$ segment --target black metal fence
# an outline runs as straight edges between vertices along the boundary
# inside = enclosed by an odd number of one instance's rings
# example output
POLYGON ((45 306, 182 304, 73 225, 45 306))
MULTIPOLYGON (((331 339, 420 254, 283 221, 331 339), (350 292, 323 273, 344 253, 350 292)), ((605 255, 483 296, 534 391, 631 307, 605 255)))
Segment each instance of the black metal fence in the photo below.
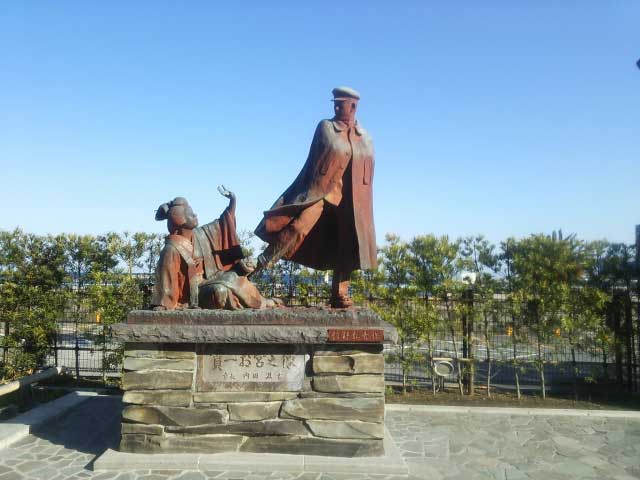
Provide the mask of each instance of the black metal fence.
MULTIPOLYGON (((474 300, 477 318, 447 320, 441 301, 433 301, 440 310, 439 319, 433 323, 429 341, 408 342, 406 349, 410 351, 411 362, 402 361, 401 346, 385 348, 386 359, 385 376, 388 383, 399 384, 404 380, 413 385, 429 387, 433 382, 432 358, 450 358, 455 366, 459 358, 464 371, 468 371, 473 363, 474 381, 475 385, 509 389, 515 388, 517 374, 519 386, 524 390, 539 388, 541 369, 544 374, 546 387, 553 392, 577 387, 595 389, 616 387, 637 391, 640 369, 637 359, 640 337, 640 306, 637 298, 633 297, 628 326, 604 317, 598 329, 579 328, 577 332, 569 332, 558 324, 541 332, 528 319, 513 314, 508 302, 498 294, 495 300, 474 300), (483 311, 490 311, 486 316, 478 313, 483 311), (484 303, 491 303, 490 309, 484 303)), ((287 306, 312 306, 329 304, 329 278, 318 275, 302 284, 293 281, 263 281, 260 287, 265 294, 286 299, 287 306)), ((375 307, 384 305, 379 299, 368 299, 361 303, 375 307)), ((457 370, 444 379, 448 382, 456 382, 457 370)))
POLYGON ((84 312, 75 319, 67 317, 60 318, 56 325, 56 332, 51 347, 51 351, 47 359, 48 363, 58 366, 64 366, 77 377, 101 377, 105 379, 109 377, 119 376, 121 370, 120 345, 112 340, 109 326, 103 324, 94 312, 84 312))
MULTIPOLYGON (((635 345, 638 338, 638 326, 636 321, 630 331, 624 330, 618 339, 613 331, 610 338, 601 341, 595 332, 583 331, 577 338, 571 338, 560 327, 539 339, 534 328, 523 320, 509 315, 507 309, 497 309, 485 323, 476 319, 474 331, 465 337, 462 322, 449 323, 441 317, 426 340, 405 343, 404 348, 411 354, 409 365, 402 362, 401 347, 386 347, 386 380, 395 385, 405 380, 414 385, 429 386, 432 381, 431 358, 436 357, 452 358, 454 364, 459 359, 472 358, 475 374, 474 382, 479 386, 486 385, 489 376, 492 387, 514 388, 516 372, 521 386, 538 386, 540 379, 540 368, 544 368, 546 384, 551 390, 565 388, 578 380, 581 385, 604 386, 613 384, 636 385, 638 374, 635 345), (628 356, 625 348, 632 348, 628 356), (624 337, 630 333, 632 338, 624 337)), ((67 311, 57 321, 45 364, 67 367, 76 377, 91 377, 105 381, 119 376, 121 371, 121 346, 112 340, 109 328, 94 311, 67 311)), ((315 285, 292 285, 280 284, 260 287, 268 294, 284 297, 290 306, 327 304, 328 289, 325 283, 319 282, 315 285)), ((6 364, 12 356, 11 350, 5 347, 2 359, 6 364)), ((8 335, 11 325, 0 325, 0 335, 8 335)), ((638 317, 638 304, 636 300, 633 307, 634 318, 638 317)), ((446 379, 451 382, 457 381, 455 372, 446 379)))
MULTIPOLYGON (((507 305, 497 308, 486 318, 446 319, 443 313, 432 327, 429 338, 418 343, 408 341, 403 356, 402 345, 386 349, 386 378, 389 383, 430 386, 433 379, 432 358, 448 359, 456 368, 445 380, 452 383, 457 382, 459 376, 468 378, 469 372, 473 370, 473 381, 476 386, 489 386, 493 388, 514 389, 517 383, 524 389, 539 389, 542 370, 547 389, 558 392, 575 388, 594 390, 614 388, 637 392, 640 369, 637 361, 638 323, 638 302, 634 301, 631 312, 634 322, 627 328, 623 325, 618 329, 606 327, 607 319, 603 318, 597 329, 582 328, 577 332, 569 332, 559 324, 542 331, 524 318, 512 315, 507 305)), ((475 305, 482 311, 482 305, 475 305)))

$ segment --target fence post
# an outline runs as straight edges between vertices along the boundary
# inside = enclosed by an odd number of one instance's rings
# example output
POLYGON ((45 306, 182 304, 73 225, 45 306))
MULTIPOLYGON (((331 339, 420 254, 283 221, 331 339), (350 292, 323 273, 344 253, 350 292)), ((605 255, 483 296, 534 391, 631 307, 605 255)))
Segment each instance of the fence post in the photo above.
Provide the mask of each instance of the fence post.
MULTIPOLYGON (((4 324, 4 336, 5 342, 9 337, 10 332, 9 321, 5 321, 4 324)), ((5 366, 8 362, 8 344, 5 343, 5 344, 3 350, 3 363, 5 366)))
POLYGON ((475 392, 475 368, 473 350, 473 292, 473 286, 464 291, 462 300, 465 306, 464 314, 462 316, 462 356, 466 364, 464 370, 464 382, 467 395, 472 396, 475 392))
POLYGON ((75 354, 75 362, 76 380, 76 384, 79 385, 80 381, 80 367, 79 356, 80 350, 79 343, 78 320, 78 316, 76 313, 75 318, 75 350, 74 348, 75 354))
POLYGON ((107 362, 105 361, 106 351, 106 326, 103 322, 101 325, 102 329, 102 378, 104 386, 106 386, 107 380, 107 362))
POLYGON ((55 367, 59 366, 58 349, 58 334, 59 336, 58 330, 58 326, 59 328, 58 322, 56 322, 56 325, 54 337, 54 355, 55 367))

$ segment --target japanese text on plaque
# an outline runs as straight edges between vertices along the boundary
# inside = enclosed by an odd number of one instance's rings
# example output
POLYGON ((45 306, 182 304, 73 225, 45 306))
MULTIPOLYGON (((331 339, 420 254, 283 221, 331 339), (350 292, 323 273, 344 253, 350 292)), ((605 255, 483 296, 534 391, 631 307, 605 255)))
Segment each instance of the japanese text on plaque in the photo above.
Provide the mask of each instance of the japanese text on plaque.
POLYGON ((230 355, 224 354, 212 354, 210 358, 208 371, 206 375, 209 381, 218 382, 283 382, 290 378, 293 371, 299 371, 303 369, 304 355, 257 354, 230 355))

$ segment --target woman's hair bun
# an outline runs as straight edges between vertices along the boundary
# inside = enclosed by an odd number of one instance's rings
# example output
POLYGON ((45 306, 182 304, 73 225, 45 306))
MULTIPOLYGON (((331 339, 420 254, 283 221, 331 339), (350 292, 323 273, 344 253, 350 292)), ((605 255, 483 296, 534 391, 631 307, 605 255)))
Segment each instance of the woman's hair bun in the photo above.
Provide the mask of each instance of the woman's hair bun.
POLYGON ((162 204, 156 211, 155 220, 160 221, 168 219, 168 214, 170 209, 174 207, 184 206, 188 206, 188 201, 183 197, 177 197, 173 200, 162 204))
POLYGON ((168 218, 168 214, 170 207, 169 203, 162 203, 164 204, 160 205, 156 211, 155 218, 156 221, 162 221, 167 219, 168 218))
POLYGON ((176 197, 173 201, 169 202, 171 203, 170 205, 171 207, 176 206, 186 206, 188 205, 188 201, 183 197, 176 197))

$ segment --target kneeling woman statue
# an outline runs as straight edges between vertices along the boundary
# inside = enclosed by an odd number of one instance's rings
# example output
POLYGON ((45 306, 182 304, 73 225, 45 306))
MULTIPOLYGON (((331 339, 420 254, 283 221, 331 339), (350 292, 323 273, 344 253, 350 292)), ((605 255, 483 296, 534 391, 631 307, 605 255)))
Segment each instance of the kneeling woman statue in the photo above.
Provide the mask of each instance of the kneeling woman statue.
POLYGON ((249 281, 246 275, 253 270, 242 261, 244 257, 237 237, 235 213, 236 199, 235 195, 222 186, 218 188, 219 192, 230 200, 229 205, 218 219, 199 227, 197 217, 185 198, 179 197, 170 202, 162 204, 157 210, 155 219, 159 221, 166 220, 169 233, 159 259, 151 304, 154 310, 169 310, 189 308, 239 309, 246 308, 260 309, 275 306, 274 301, 263 297, 254 284, 249 281))

